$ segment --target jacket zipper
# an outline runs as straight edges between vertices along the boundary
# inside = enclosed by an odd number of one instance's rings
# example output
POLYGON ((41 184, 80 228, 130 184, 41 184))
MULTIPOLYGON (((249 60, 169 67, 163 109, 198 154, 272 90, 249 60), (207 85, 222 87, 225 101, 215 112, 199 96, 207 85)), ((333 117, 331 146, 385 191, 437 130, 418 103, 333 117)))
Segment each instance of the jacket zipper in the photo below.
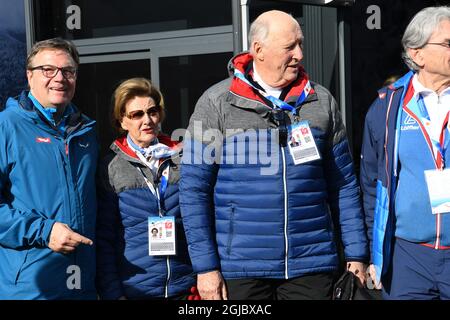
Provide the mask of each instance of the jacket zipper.
MULTIPOLYGON (((78 190, 78 185, 76 179, 73 177, 69 154, 69 148, 70 140, 75 137, 80 137, 88 131, 88 128, 93 128, 88 124, 81 124, 78 131, 73 132, 73 135, 69 135, 63 140, 64 144, 67 163, 67 167, 69 172, 69 178, 75 190, 78 190)), ((77 212, 75 216, 78 226, 79 232, 84 233, 85 231, 83 227, 83 219, 77 212)), ((79 197, 79 192, 76 192, 75 201, 77 207, 81 212, 81 201, 79 197)), ((73 201, 71 200, 69 194, 69 201, 73 201)))
POLYGON ((285 279, 288 279, 288 250, 289 246, 287 234, 288 215, 287 212, 287 192, 286 171, 286 164, 285 151, 285 147, 281 147, 282 151, 283 169, 282 167, 283 176, 283 180, 284 202, 284 225, 285 247, 285 279))
POLYGON ((171 275, 170 260, 169 256, 167 256, 166 261, 167 267, 167 271, 168 269, 167 275, 165 287, 165 294, 164 292, 165 298, 168 298, 168 288, 171 275))
MULTIPOLYGON (((397 180, 398 173, 397 171, 398 153, 398 134, 396 131, 395 136, 394 145, 394 149, 393 170, 394 176, 397 180)), ((438 250, 440 245, 441 221, 441 217, 440 213, 436 213, 436 239, 434 248, 438 250)), ((387 149, 388 133, 388 116, 386 122, 386 132, 385 143, 384 147, 386 156, 386 173, 388 173, 388 153, 387 149)), ((391 175, 387 174, 389 195, 388 207, 389 207, 390 197, 390 176, 391 175)), ((387 114, 389 115, 389 113, 395 91, 391 96, 388 106, 387 114)))
POLYGON ((442 214, 438 213, 436 215, 436 241, 435 248, 436 250, 439 249, 440 245, 441 222, 441 215, 442 214))
MULTIPOLYGON (((171 277, 170 258, 168 255, 166 258, 167 274, 167 276, 164 291, 164 297, 167 299, 169 297, 168 292, 169 286, 169 282, 171 277)), ((160 182, 160 177, 162 173, 164 165, 166 162, 170 161, 170 158, 166 159, 164 159, 158 166, 158 168, 156 174, 156 180, 154 181, 156 189, 158 188, 159 180, 160 182)), ((159 216, 161 217, 163 212, 159 212, 159 216)), ((160 198, 156 200, 160 202, 160 198)))
MULTIPOLYGON (((77 190, 78 188, 76 179, 72 176, 71 165, 69 155, 69 144, 67 138, 62 141, 64 142, 67 165, 67 167, 69 176, 65 178, 70 180, 72 181, 68 182, 72 184, 74 189, 77 190)), ((84 227, 83 229, 81 218, 79 214, 75 214, 75 216, 78 226, 79 232, 84 232, 84 227)), ((74 198, 76 205, 77 206, 80 211, 81 209, 81 203, 78 194, 78 192, 75 193, 77 194, 74 198)), ((70 194, 69 197, 70 202, 72 202, 72 199, 70 199, 70 194)))

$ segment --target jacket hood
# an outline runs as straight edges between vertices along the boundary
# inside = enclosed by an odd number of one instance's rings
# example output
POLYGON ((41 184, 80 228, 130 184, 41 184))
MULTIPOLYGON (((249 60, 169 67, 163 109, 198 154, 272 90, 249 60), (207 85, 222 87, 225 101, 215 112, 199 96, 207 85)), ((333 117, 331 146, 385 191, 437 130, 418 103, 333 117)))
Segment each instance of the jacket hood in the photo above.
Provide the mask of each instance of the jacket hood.
POLYGON ((22 91, 20 95, 14 98, 11 97, 7 99, 5 110, 10 110, 18 112, 27 117, 32 118, 39 118, 33 103, 29 97, 28 98, 29 91, 22 91))
MULTIPOLYGON (((10 97, 7 101, 5 111, 9 110, 16 113, 25 118, 39 125, 44 128, 50 127, 54 129, 54 127, 35 107, 31 99, 28 97, 29 91, 23 91, 18 97, 14 98, 10 97)), ((93 125, 95 121, 82 114, 74 104, 70 104, 74 111, 68 118, 66 124, 68 127, 68 132, 73 132, 78 128, 83 125, 93 125)))

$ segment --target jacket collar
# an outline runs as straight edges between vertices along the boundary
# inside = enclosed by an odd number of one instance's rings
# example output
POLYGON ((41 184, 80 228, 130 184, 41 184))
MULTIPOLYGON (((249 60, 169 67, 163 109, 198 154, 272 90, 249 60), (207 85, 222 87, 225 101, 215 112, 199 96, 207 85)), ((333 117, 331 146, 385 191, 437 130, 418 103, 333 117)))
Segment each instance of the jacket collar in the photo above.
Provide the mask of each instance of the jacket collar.
MULTIPOLYGON (((116 153, 122 155, 126 157, 128 161, 140 162, 138 157, 128 144, 127 140, 127 136, 124 136, 117 139, 111 144, 110 149, 116 153)), ((180 152, 182 145, 181 143, 171 140, 169 136, 162 134, 157 136, 160 143, 164 144, 173 150, 176 150, 180 152)))
MULTIPOLYGON (((33 122, 45 130, 57 130, 57 128, 50 122, 46 118, 34 105, 32 101, 28 96, 29 92, 25 90, 16 98, 9 98, 6 104, 6 109, 10 109, 18 113, 27 119, 33 122)), ((74 104, 71 104, 71 109, 73 110, 66 120, 67 130, 66 128, 67 135, 70 135, 71 133, 84 126, 91 125, 95 123, 95 121, 85 116, 78 110, 74 104)))
MULTIPOLYGON (((251 109, 256 112, 265 115, 271 111, 271 103, 265 98, 255 89, 240 79, 234 76, 231 82, 229 92, 230 94, 227 100, 232 102, 234 98, 237 99, 239 107, 246 109, 251 109)), ((297 79, 283 90, 281 97, 284 97, 284 101, 294 106, 299 95, 301 95, 306 83, 309 79, 308 76, 302 67, 300 67, 297 79)), ((253 82, 253 58, 248 52, 244 52, 235 56, 229 63, 229 69, 230 73, 233 73, 234 69, 241 71, 250 82, 253 82)), ((316 100, 318 99, 313 87, 304 103, 316 100)), ((297 106, 298 110, 301 106, 297 106)))
POLYGON ((409 84, 411 80, 415 73, 414 71, 410 71, 407 73, 392 84, 389 87, 389 88, 394 90, 398 89, 402 87, 408 87, 409 84))

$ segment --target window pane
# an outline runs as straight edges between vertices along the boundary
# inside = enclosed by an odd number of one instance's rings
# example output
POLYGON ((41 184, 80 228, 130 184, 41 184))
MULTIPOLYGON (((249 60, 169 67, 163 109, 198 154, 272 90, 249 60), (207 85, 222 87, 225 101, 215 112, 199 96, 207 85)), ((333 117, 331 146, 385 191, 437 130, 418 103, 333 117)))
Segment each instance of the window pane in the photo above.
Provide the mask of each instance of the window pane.
POLYGON ((112 126, 111 117, 112 107, 111 100, 113 92, 119 83, 126 79, 134 77, 143 77, 150 78, 150 60, 133 60, 129 61, 108 62, 81 64, 79 68, 76 93, 74 99, 74 103, 84 113, 97 121, 97 129, 101 146, 101 156, 105 155, 111 143, 116 137, 116 133, 112 126))
POLYGON ((302 6, 300 3, 290 2, 285 2, 274 0, 250 0, 249 15, 250 23, 258 16, 262 13, 266 11, 273 10, 280 10, 288 13, 297 18, 302 17, 302 6))
POLYGON ((136 34, 189 29, 225 25, 232 24, 231 1, 223 1, 199 0, 191 1, 169 0, 159 1, 137 0, 75 0, 71 1, 51 0, 34 0, 36 39, 40 40, 57 36, 61 36, 68 39, 79 39, 136 34), (75 25, 73 11, 66 12, 69 5, 77 5, 80 9, 80 29, 69 30, 67 23, 75 25))
POLYGON ((206 89, 212 85, 228 77, 227 64, 229 60, 232 56, 232 52, 221 53, 183 56, 160 58, 160 77, 161 89, 164 95, 167 116, 163 124, 163 131, 167 134, 171 134, 174 129, 181 128, 186 128, 190 117, 197 101, 206 89))

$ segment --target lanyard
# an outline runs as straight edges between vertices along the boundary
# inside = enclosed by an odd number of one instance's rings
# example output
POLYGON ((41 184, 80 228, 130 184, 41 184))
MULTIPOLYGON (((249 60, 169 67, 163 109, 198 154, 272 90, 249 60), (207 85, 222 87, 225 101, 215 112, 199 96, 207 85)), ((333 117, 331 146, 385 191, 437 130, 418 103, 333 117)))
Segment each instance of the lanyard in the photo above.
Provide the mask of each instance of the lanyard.
MULTIPOLYGON (((281 100, 277 98, 270 95, 256 87, 248 80, 242 72, 235 68, 234 74, 235 76, 256 90, 263 96, 271 102, 272 102, 276 109, 281 109, 289 111, 294 115, 296 115, 296 108, 281 100)), ((302 91, 302 94, 298 98, 295 105, 297 106, 304 102, 309 94, 311 90, 311 86, 309 80, 308 80, 305 86, 302 91)))
MULTIPOLYGON (((164 211, 161 204, 161 195, 164 195, 168 185, 168 181, 169 173, 170 166, 168 166, 162 173, 160 182, 159 187, 155 189, 153 185, 147 178, 141 168, 137 167, 137 169, 142 175, 149 189, 153 195, 157 198, 159 214, 162 218, 164 211)), ((135 153, 141 161, 144 164, 152 171, 152 167, 149 162, 139 151, 135 150, 130 146, 135 152, 135 153)), ((158 170, 158 166, 156 166, 156 173, 158 170)), ((159 159, 155 159, 155 161, 159 161, 159 159)))
POLYGON ((143 172, 141 168, 138 167, 137 169, 142 175, 147 185, 151 192, 157 199, 159 216, 161 217, 163 216, 163 212, 161 206, 160 195, 159 190, 154 188, 153 184, 149 181, 143 172))
MULTIPOLYGON (((145 175, 141 168, 138 167, 137 170, 140 172, 144 179, 148 187, 151 192, 157 199, 159 215, 160 217, 164 216, 164 210, 162 209, 161 198, 161 194, 165 194, 164 193, 167 188, 168 182, 168 177, 163 174, 161 177, 161 181, 159 186, 160 187, 155 189, 154 185, 151 183, 145 175)), ((164 173, 165 171, 167 176, 169 172, 169 166, 168 168, 164 170, 164 173)))
MULTIPOLYGON (((433 140, 425 128, 424 134, 426 134, 431 142, 433 146, 437 151, 436 157, 433 153, 435 159, 436 167, 441 170, 443 170, 445 164, 445 160, 444 156, 445 152, 444 145, 446 129, 449 121, 449 113, 447 113, 442 126, 439 137, 439 141, 433 140)), ((418 104, 418 108, 420 117, 430 122, 431 120, 428 112, 424 103, 422 95, 419 95, 418 104)))

